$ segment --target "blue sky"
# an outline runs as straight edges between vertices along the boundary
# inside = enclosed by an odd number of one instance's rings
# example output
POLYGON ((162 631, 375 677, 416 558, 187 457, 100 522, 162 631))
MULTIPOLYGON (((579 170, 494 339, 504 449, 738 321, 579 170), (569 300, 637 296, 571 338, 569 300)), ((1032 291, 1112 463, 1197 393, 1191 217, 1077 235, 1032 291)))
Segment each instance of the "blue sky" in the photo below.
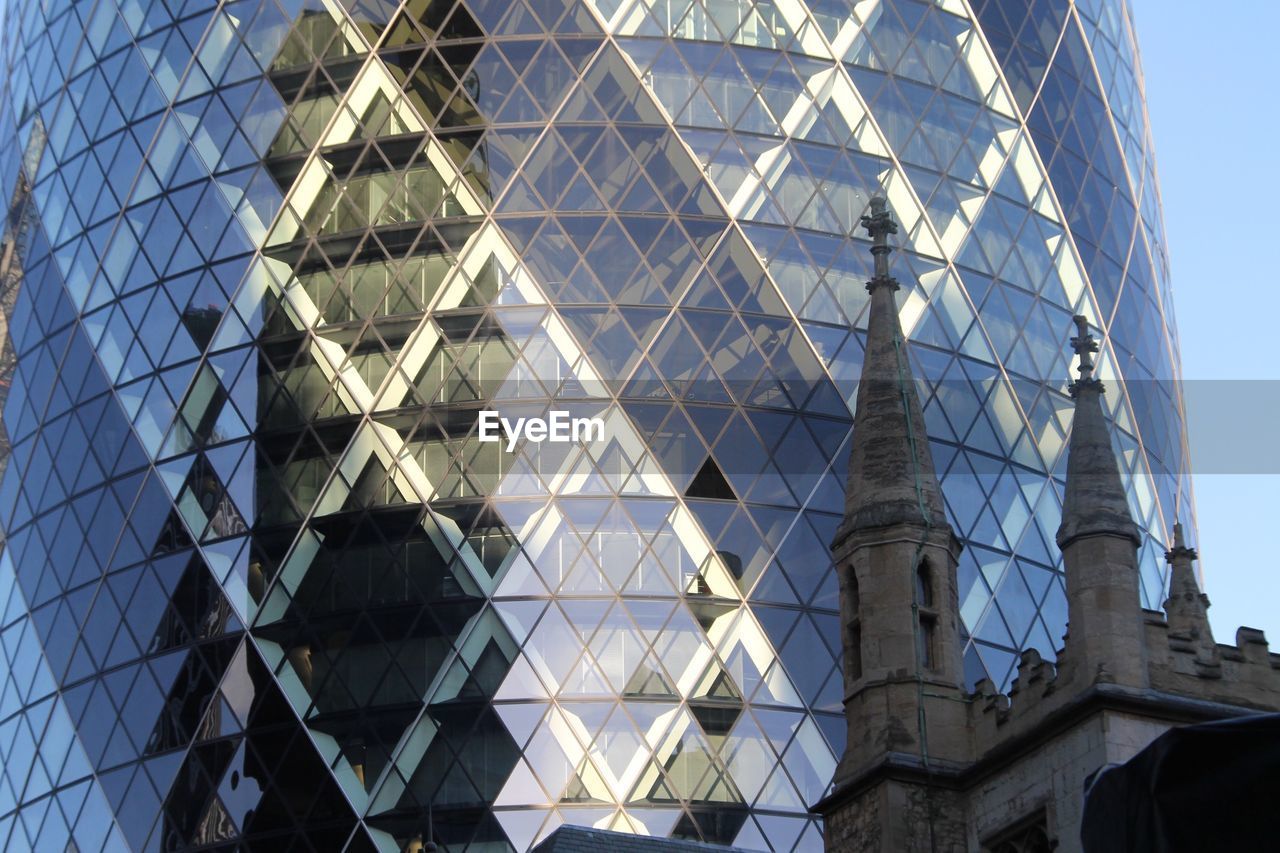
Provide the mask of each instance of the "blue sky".
POLYGON ((1200 552, 1213 629, 1218 642, 1233 642, 1238 624, 1266 629, 1274 648, 1280 648, 1280 560, 1275 555, 1280 531, 1280 281, 1274 260, 1280 240, 1276 203, 1280 198, 1280 149, 1274 88, 1280 5, 1264 0, 1235 0, 1209 7, 1167 0, 1130 0, 1140 43, 1149 113, 1154 135, 1186 389, 1200 552))

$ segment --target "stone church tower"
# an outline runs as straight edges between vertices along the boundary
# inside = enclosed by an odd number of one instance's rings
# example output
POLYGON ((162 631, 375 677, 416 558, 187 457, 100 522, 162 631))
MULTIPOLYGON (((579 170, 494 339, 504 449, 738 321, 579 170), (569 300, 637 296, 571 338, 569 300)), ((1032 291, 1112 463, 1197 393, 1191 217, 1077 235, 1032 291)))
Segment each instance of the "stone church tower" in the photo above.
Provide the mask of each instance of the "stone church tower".
POLYGON ((1105 765, 1126 761, 1171 726, 1280 709, 1280 655, 1270 654, 1262 632, 1241 628, 1233 646, 1215 644, 1192 564, 1197 555, 1183 543, 1180 524, 1167 557, 1171 567, 1170 593, 1163 613, 1141 608, 1138 572, 1138 532, 1129 511, 1102 406, 1105 388, 1093 374, 1097 345, 1081 316, 1072 343, 1079 358, 1079 378, 1069 386, 1075 403, 1062 522, 1056 538, 1063 555, 1067 582, 1069 633, 1051 665, 1034 650, 1024 651, 1009 695, 999 695, 985 679, 968 692, 963 681, 956 573, 960 544, 947 521, 894 298, 899 285, 889 273, 890 237, 898 231, 884 199, 876 198, 863 222, 872 238, 875 263, 866 354, 858 394, 844 519, 833 545, 840 585, 848 743, 829 796, 813 808, 825 818, 828 852, 1077 851, 1086 780, 1105 765))

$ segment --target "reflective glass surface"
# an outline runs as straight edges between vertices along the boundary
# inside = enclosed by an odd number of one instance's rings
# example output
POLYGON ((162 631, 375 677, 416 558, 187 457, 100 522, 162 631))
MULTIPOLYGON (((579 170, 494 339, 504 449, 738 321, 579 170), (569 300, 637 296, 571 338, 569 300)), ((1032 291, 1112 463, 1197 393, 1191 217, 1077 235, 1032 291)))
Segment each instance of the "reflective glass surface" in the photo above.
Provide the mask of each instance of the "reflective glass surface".
POLYGON ((3 7, 0 188, 11 199, 0 266, 12 374, 2 419, 11 448, 0 490, 0 842, 8 849, 422 850, 525 851, 563 822, 779 851, 821 849, 821 827, 807 809, 825 793, 843 744, 837 602, 828 546, 839 520, 865 323, 870 255, 857 224, 873 190, 883 190, 901 227, 900 308, 951 522, 966 544, 958 574, 968 677, 1006 685, 1020 648, 1051 654, 1065 629, 1065 596, 1056 546, 1069 409, 1067 344, 1076 312, 1107 334, 1100 366, 1126 484, 1140 528, 1144 602, 1162 601, 1164 520, 1190 514, 1173 318, 1153 162, 1129 13, 1121 0, 333 0, 50 0, 3 7), (479 411, 517 418, 562 411, 603 421, 604 438, 582 444, 481 442, 479 411))

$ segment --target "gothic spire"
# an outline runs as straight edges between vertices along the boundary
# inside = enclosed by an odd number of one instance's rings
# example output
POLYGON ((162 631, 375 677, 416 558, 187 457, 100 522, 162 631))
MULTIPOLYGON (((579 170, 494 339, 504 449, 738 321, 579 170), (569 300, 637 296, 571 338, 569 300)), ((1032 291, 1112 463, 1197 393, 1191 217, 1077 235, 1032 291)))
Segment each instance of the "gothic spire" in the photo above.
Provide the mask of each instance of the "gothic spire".
POLYGON ((888 238, 899 230, 883 197, 875 196, 861 222, 873 240, 874 276, 866 285, 871 296, 866 349, 857 399, 844 519, 836 541, 855 531, 905 523, 941 528, 947 525, 940 489, 933 466, 923 415, 901 330, 895 296, 900 284, 889 274, 889 257, 892 251, 888 238))
POLYGON ((1176 522, 1173 527, 1174 544, 1166 553, 1166 560, 1171 567, 1168 597, 1164 603, 1171 634, 1198 642, 1204 651, 1211 654, 1214 650, 1213 636, 1207 614, 1210 599, 1201 591, 1195 576, 1194 563, 1198 558, 1196 551, 1186 546, 1182 525, 1176 522))
POLYGON ((1079 379, 1069 384, 1069 391, 1075 402, 1074 422, 1068 452, 1067 477, 1061 525, 1056 536, 1059 547, 1064 549, 1072 542, 1082 537, 1108 534, 1128 538, 1137 546, 1140 542, 1138 531, 1131 517, 1101 403, 1105 387, 1094 375, 1093 355, 1099 348, 1097 341, 1089 334, 1086 317, 1075 316, 1077 335, 1070 340, 1079 358, 1079 379))

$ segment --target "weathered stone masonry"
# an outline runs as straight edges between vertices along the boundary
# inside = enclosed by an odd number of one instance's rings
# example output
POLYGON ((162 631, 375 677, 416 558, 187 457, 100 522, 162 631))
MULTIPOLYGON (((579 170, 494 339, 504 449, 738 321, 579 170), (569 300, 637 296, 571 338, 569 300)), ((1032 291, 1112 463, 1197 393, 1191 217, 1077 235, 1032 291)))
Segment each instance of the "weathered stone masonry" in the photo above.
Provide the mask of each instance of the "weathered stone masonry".
POLYGON ((825 817, 827 851, 1078 851, 1083 792, 1088 778, 1106 764, 1125 762, 1171 726, 1280 709, 1280 655, 1270 653, 1263 633, 1241 627, 1232 646, 1215 643, 1194 571, 1195 552, 1184 545, 1180 524, 1166 557, 1171 567, 1170 592, 1162 613, 1141 608, 1138 583, 1138 531, 1129 513, 1101 402, 1106 388, 1093 374, 1097 344, 1081 316, 1071 343, 1079 359, 1079 377, 1069 388, 1075 403, 1062 522, 1057 538, 1066 570, 1069 631, 1053 665, 1034 650, 1023 652, 1009 695, 997 694, 988 680, 966 691, 961 667, 956 567, 960 546, 946 520, 894 300, 898 284, 889 274, 889 237, 898 231, 883 199, 875 199, 863 223, 872 237, 875 262, 867 349, 857 401, 845 516, 833 546, 841 591, 848 745, 836 773, 834 792, 813 808, 825 817))

